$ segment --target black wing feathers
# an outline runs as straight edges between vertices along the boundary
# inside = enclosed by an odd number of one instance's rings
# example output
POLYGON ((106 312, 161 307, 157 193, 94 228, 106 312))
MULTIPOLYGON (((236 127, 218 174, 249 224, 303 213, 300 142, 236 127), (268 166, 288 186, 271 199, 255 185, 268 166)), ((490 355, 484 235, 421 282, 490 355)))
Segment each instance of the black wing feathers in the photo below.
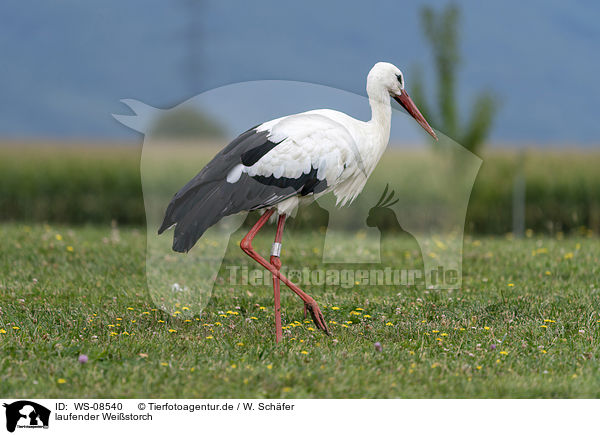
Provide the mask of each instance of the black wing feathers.
POLYGON ((250 167, 278 144, 267 140, 268 131, 261 132, 251 129, 240 135, 219 153, 191 180, 174 196, 167 208, 163 222, 158 231, 159 235, 176 223, 172 249, 180 253, 189 251, 206 230, 224 217, 246 210, 253 210, 271 206, 297 194, 305 195, 323 191, 327 186, 325 180, 319 181, 316 177, 317 169, 313 168, 308 174, 303 174, 297 179, 268 176, 257 176, 251 177, 243 172, 237 182, 230 183, 225 179, 232 168, 241 163, 250 167))

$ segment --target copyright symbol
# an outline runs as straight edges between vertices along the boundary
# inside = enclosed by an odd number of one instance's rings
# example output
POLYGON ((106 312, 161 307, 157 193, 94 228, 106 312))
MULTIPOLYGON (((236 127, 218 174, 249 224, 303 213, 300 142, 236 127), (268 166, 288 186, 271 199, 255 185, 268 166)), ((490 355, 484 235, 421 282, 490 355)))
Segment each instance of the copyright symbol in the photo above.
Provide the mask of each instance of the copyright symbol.
POLYGON ((138 409, 141 410, 145 410, 146 408, 146 407, 145 403, 138 403, 138 409))

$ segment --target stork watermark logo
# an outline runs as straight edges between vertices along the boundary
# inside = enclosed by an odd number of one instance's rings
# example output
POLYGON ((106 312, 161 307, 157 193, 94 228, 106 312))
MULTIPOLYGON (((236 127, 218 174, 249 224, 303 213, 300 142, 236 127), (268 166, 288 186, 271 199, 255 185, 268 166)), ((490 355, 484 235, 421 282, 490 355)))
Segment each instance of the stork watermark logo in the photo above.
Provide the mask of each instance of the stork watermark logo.
POLYGON ((51 411, 45 407, 35 402, 25 400, 21 400, 8 404, 2 404, 5 408, 6 422, 6 430, 11 433, 15 431, 15 429, 47 429, 49 426, 50 415, 51 411))
MULTIPOLYGON (((342 287, 415 285, 433 289, 455 289, 462 284, 462 249, 467 206, 482 160, 454 140, 436 131, 439 141, 432 145, 423 139, 422 128, 431 134, 418 113, 394 109, 370 115, 386 119, 377 125, 385 131, 365 140, 355 131, 365 124, 323 111, 305 112, 307 108, 334 108, 350 114, 368 110, 370 102, 361 96, 322 85, 284 81, 252 81, 212 89, 170 109, 155 108, 138 101, 122 100, 133 113, 114 115, 117 120, 144 135, 140 166, 147 226, 146 277, 150 296, 160 309, 186 318, 203 311, 210 300, 215 284, 245 286, 257 276, 256 285, 268 285, 273 263, 269 263, 268 248, 255 253, 246 233, 255 225, 252 237, 265 225, 257 239, 279 237, 272 245, 271 257, 280 258, 279 271, 287 287, 298 285, 342 287), (161 134, 166 122, 185 118, 191 113, 201 113, 225 126, 226 137, 183 140, 161 134), (401 131, 404 145, 392 139, 387 147, 377 139, 389 137, 389 126, 401 131), (281 204, 280 213, 290 220, 278 221, 277 214, 256 220, 260 212, 281 204), (262 265, 246 269, 239 248, 262 265), (303 270, 299 280, 280 271, 303 270), (310 260, 310 274, 304 273, 306 264, 310 260), (297 150, 313 151, 305 156, 297 150), (298 96, 282 100, 281 95, 298 96), (249 214, 238 210, 256 210, 249 214)), ((367 121, 368 113, 356 117, 367 121)), ((176 121, 174 129, 183 130, 176 121)))

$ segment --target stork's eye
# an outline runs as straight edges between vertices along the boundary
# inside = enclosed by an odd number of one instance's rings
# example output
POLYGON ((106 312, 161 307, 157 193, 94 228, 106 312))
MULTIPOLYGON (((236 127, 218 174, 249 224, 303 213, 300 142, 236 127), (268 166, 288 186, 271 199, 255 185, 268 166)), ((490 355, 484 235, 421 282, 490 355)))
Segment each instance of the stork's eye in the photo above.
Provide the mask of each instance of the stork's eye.
POLYGON ((397 75, 397 79, 400 84, 400 86, 403 86, 403 80, 401 75, 397 75))

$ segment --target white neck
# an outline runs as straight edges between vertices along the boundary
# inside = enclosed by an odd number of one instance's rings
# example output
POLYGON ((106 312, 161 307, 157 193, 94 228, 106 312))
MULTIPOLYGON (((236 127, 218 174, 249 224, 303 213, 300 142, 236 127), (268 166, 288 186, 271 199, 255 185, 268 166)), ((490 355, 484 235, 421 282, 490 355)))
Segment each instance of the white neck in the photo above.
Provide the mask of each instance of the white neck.
POLYGON ((385 88, 382 87, 368 90, 369 102, 372 112, 371 120, 367 123, 370 137, 372 142, 370 144, 378 161, 388 145, 390 135, 391 121, 391 106, 389 93, 385 88))

